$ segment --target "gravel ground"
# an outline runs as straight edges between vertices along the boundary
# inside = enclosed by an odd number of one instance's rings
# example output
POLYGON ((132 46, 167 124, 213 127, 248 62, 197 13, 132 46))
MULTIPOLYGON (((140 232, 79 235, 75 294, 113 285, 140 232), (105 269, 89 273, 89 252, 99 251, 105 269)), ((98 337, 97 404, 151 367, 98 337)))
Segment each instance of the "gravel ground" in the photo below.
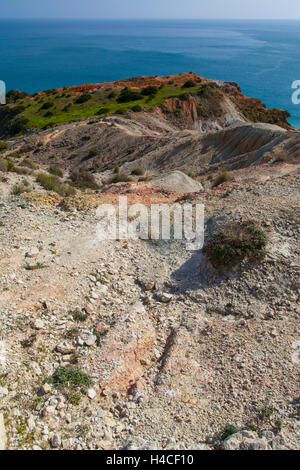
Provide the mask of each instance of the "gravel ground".
MULTIPOLYGON (((63 211, 58 205, 34 206, 23 197, 10 197, 6 182, 1 184, 0 211, 0 411, 3 415, 9 449, 71 449, 172 448, 299 449, 299 354, 300 350, 299 307, 300 279, 299 176, 288 176, 263 182, 233 183, 214 191, 206 190, 192 197, 193 202, 205 203, 206 233, 208 238, 216 226, 234 220, 255 220, 268 235, 267 256, 262 262, 240 264, 232 271, 220 273, 213 269, 200 252, 188 252, 184 242, 118 240, 101 242, 97 240, 95 209, 63 211), (60 386, 49 379, 57 368, 77 368, 91 377, 92 383, 74 387, 68 381, 60 386), (230 433, 228 424, 240 432, 223 441, 230 433)), ((19 177, 14 175, 9 182, 11 186, 19 177)), ((0 447, 2 441, 0 419, 0 447)))

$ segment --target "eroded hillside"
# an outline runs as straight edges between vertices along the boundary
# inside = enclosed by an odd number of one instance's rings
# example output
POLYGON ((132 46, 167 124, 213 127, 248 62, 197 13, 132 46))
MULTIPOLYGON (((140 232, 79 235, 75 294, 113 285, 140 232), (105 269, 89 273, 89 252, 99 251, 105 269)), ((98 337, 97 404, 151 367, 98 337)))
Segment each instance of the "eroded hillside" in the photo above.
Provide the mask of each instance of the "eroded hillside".
POLYGON ((288 125, 285 111, 267 109, 257 100, 243 97, 237 85, 207 80, 191 73, 173 76, 137 78, 125 81, 44 92, 33 97, 18 96, 8 109, 25 106, 18 115, 39 120, 35 128, 0 142, 0 446, 12 449, 261 449, 299 449, 299 367, 300 333, 299 327, 300 219, 300 134, 288 125), (120 195, 127 196, 129 204, 139 202, 150 208, 152 203, 205 204, 205 248, 189 251, 185 240, 160 240, 131 239, 98 240, 96 207, 107 202, 117 206, 120 195), (115 106, 122 92, 138 99, 115 106), (42 108, 49 99, 54 102, 52 116, 44 116, 51 108, 42 108), (80 108, 81 119, 71 123, 69 116, 80 108), (95 116, 102 104, 106 99, 107 111, 95 116), (56 119, 62 125, 47 128, 56 119))

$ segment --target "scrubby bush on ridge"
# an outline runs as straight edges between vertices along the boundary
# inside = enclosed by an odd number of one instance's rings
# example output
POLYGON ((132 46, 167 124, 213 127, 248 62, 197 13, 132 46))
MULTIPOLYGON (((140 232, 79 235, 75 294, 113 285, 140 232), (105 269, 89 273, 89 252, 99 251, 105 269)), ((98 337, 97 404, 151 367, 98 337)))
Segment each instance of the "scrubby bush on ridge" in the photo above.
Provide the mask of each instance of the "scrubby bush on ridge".
POLYGON ((203 253, 214 266, 229 266, 246 258, 251 259, 261 259, 265 257, 265 248, 267 244, 267 238, 265 233, 251 221, 246 221, 248 222, 229 223, 224 226, 214 233, 205 245, 203 249, 203 253))

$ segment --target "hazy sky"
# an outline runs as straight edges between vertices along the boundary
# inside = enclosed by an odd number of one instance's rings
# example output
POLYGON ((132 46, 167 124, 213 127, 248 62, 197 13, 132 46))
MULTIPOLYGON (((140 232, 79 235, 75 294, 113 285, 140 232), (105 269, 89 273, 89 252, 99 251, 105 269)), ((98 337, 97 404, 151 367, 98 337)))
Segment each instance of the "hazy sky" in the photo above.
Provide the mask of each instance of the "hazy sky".
POLYGON ((43 17, 56 18, 194 18, 253 18, 300 19, 300 0, 247 0, 193 0, 0 0, 0 18, 39 18, 43 17))

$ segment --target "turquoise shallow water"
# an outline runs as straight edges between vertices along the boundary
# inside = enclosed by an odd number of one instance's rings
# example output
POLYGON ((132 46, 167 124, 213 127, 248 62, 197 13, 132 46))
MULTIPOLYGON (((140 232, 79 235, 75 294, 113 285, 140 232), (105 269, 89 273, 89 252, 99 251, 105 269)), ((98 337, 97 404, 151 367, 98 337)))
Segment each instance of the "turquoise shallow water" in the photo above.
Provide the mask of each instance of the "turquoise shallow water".
POLYGON ((292 82, 300 79, 300 21, 223 21, 203 20, 167 21, 163 20, 149 21, 103 21, 99 20, 81 21, 30 21, 0 20, 0 80, 6 81, 7 89, 18 88, 31 93, 45 89, 91 82, 107 81, 139 75, 155 74, 164 75, 180 72, 193 71, 205 77, 238 82, 246 95, 260 98, 269 107, 276 107, 287 109, 291 114, 290 122, 296 127, 300 128, 300 106, 292 103, 292 82))

